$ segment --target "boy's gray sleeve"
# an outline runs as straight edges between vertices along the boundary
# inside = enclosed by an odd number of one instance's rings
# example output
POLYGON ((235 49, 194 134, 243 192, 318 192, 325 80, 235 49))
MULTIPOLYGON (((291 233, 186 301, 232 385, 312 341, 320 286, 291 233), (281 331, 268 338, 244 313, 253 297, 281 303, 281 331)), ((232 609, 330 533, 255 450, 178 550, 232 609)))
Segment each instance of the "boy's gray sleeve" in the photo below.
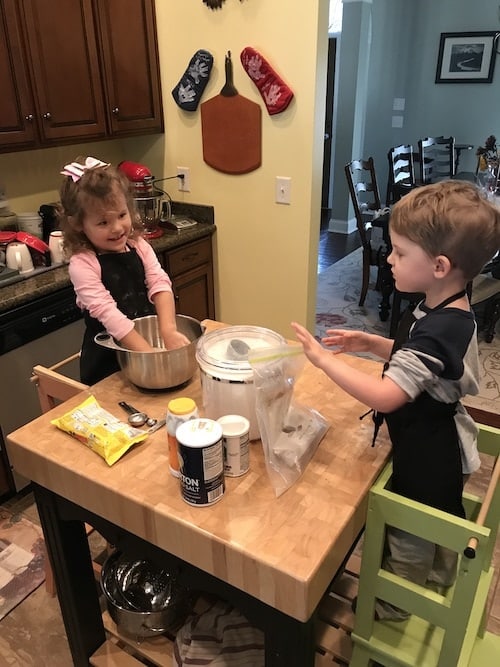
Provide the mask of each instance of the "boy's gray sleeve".
MULTIPOLYGON (((401 389, 407 393, 411 400, 415 400, 420 393, 431 390, 432 395, 432 386, 435 385, 435 375, 431 372, 414 351, 402 349, 393 354, 388 367, 384 374, 396 383, 401 389)), ((448 399, 451 401, 457 399, 448 399)))

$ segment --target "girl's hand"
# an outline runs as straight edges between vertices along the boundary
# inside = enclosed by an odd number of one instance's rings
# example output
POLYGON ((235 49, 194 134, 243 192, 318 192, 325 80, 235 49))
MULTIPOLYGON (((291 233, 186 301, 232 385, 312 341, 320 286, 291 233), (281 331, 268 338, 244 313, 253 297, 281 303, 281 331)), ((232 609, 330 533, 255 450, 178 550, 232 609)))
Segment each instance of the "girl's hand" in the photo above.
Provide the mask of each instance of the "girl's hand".
POLYGON ((163 335, 164 342, 167 349, 177 349, 189 345, 191 341, 182 333, 175 329, 176 330, 170 330, 163 335))
POLYGON ((362 331, 352 330, 331 329, 327 331, 327 335, 322 339, 322 343, 329 347, 333 346, 339 348, 333 351, 336 353, 369 352, 371 348, 371 334, 362 331))

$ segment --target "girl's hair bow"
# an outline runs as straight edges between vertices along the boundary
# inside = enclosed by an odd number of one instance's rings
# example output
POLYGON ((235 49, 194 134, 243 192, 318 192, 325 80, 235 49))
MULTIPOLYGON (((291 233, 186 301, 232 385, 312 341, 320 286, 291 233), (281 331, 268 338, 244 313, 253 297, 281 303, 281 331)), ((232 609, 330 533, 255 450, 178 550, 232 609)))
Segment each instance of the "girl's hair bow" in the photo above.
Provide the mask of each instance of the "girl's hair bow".
POLYGON ((106 167, 110 166, 110 163, 106 163, 96 158, 91 157, 87 157, 84 164, 73 162, 69 164, 64 166, 63 170, 60 173, 63 175, 68 176, 72 178, 73 182, 77 182, 81 178, 85 172, 90 169, 94 169, 98 167, 106 167))

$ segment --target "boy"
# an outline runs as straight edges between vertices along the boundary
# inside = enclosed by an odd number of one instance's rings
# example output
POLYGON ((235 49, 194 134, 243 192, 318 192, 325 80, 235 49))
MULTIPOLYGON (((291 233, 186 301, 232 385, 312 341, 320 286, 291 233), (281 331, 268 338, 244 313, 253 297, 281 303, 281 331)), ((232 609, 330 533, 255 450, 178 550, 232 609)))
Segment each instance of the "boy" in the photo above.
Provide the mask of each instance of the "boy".
MULTIPOLYGON (((327 346, 336 346, 336 353, 368 351, 387 361, 382 378, 374 378, 354 370, 321 346, 305 328, 296 323, 291 323, 308 359, 352 396, 384 416, 392 442, 393 468, 392 491, 461 517, 465 515, 462 505, 463 474, 470 474, 480 466, 476 443, 477 430, 473 421, 460 403, 462 396, 478 392, 478 361, 476 325, 466 292, 466 286, 500 248, 500 211, 484 198, 473 184, 459 181, 445 181, 412 190, 394 206, 390 218, 391 253, 388 258, 397 289, 403 292, 426 294, 410 316, 402 319, 395 341, 364 332, 330 329, 322 342, 327 346)), ((457 554, 403 531, 392 529, 387 531, 385 569, 421 585, 429 583, 450 587, 456 576, 457 554)), ((376 606, 376 619, 405 620, 410 614, 378 599, 376 606)))

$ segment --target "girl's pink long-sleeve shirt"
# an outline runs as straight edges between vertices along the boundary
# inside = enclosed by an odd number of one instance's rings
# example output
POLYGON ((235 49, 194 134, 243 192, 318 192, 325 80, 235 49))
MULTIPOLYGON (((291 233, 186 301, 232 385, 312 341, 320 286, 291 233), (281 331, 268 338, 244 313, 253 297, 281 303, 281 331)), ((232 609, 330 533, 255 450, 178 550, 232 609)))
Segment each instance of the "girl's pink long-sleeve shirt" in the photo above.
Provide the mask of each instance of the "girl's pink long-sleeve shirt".
MULTIPOLYGON (((134 326, 133 322, 119 310, 115 301, 102 282, 101 275, 101 268, 96 253, 89 251, 83 251, 71 256, 69 264, 69 275, 75 291, 77 306, 83 310, 88 310, 89 314, 100 321, 111 336, 119 341, 130 332, 134 326)), ((137 240, 129 239, 128 244, 136 250, 144 265, 148 298, 151 302, 154 295, 163 291, 172 292, 171 280, 162 268, 152 247, 145 239, 140 236, 137 240)))

